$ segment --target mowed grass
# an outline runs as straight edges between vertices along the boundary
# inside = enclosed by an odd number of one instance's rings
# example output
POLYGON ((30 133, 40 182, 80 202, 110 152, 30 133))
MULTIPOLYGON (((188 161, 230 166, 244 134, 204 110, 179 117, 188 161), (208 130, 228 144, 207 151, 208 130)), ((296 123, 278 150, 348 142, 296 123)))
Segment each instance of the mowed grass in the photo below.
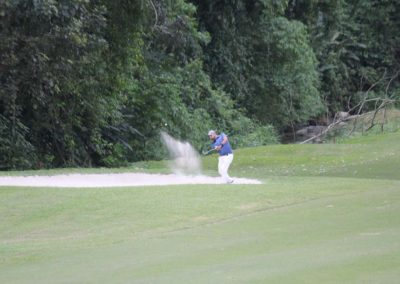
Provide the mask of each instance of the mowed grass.
MULTIPOLYGON (((400 272, 400 132, 352 139, 341 144, 307 145, 281 145, 237 150, 232 168, 232 175, 257 178, 263 181, 263 185, 214 185, 146 187, 91 189, 0 187, 0 283, 399 283, 400 272)), ((216 175, 216 156, 208 156, 203 160, 206 173, 216 175)), ((159 163, 147 163, 145 170, 167 172, 159 163)), ((141 170, 141 164, 132 166, 129 171, 141 170)))

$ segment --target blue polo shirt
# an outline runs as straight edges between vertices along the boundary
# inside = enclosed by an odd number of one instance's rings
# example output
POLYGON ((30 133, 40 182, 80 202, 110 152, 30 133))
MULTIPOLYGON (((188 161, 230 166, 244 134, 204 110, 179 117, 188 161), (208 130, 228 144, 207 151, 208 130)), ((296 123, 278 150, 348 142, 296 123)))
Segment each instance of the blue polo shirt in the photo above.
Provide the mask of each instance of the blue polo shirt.
POLYGON ((219 155, 222 156, 230 154, 233 154, 233 152, 230 144, 228 139, 227 144, 222 145, 222 142, 224 138, 226 135, 223 133, 222 133, 216 137, 215 141, 211 144, 212 148, 214 148, 221 145, 222 146, 220 152, 219 150, 219 155))

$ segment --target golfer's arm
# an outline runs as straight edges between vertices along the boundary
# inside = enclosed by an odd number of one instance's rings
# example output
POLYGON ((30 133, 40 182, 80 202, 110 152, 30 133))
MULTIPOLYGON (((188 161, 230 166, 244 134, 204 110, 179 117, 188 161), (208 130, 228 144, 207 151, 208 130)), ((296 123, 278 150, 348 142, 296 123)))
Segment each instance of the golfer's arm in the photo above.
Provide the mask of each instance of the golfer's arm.
POLYGON ((214 147, 214 148, 219 146, 222 147, 228 140, 226 135, 223 135, 223 137, 219 137, 219 139, 215 142, 214 147))
POLYGON ((228 137, 226 135, 223 137, 223 141, 221 142, 221 146, 225 145, 228 141, 228 137))

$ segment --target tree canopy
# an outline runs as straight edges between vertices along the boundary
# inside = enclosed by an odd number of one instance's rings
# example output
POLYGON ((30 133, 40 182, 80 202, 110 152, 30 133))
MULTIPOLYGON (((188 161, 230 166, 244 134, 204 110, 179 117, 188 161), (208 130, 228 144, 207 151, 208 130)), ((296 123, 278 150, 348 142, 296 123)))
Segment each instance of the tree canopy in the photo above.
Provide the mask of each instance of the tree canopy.
POLYGON ((230 135, 235 146, 252 146, 278 142, 279 133, 296 125, 351 107, 367 92, 371 96, 400 97, 400 1, 383 0, 329 0, 253 0, 132 0, 2 0, 0 5, 0 169, 13 169, 76 166, 120 166, 132 161, 163 158, 165 153, 159 138, 160 131, 165 130, 174 136, 190 141, 199 150, 205 144, 207 129, 222 130, 230 135))

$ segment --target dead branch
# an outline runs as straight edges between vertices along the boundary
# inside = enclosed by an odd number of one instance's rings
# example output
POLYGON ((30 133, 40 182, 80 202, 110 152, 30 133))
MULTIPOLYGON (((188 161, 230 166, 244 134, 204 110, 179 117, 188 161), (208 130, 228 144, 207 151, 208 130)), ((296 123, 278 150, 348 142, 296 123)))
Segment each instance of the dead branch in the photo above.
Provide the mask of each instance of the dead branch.
POLYGON ((149 0, 150 3, 154 11, 155 15, 155 22, 153 27, 154 29, 157 25, 158 21, 158 15, 157 10, 152 0, 149 0))
MULTIPOLYGON (((361 111, 363 110, 364 106, 367 101, 367 98, 370 91, 379 83, 385 78, 387 70, 385 69, 383 76, 377 81, 369 87, 367 91, 365 93, 362 101, 358 104, 359 106, 358 110, 357 115, 360 115, 361 111)), ((357 117, 356 118, 354 121, 352 130, 349 132, 348 136, 352 134, 355 131, 358 120, 357 117)))
POLYGON ((393 77, 392 75, 392 77, 388 83, 385 90, 386 96, 388 92, 388 90, 393 80, 399 75, 400 71, 399 69, 395 74, 393 77))
MULTIPOLYGON (((353 119, 356 120, 361 117, 367 115, 367 113, 363 114, 361 114, 349 116, 345 118, 337 118, 337 113, 335 116, 333 121, 334 122, 329 125, 328 125, 326 129, 320 133, 310 138, 299 143, 300 144, 304 144, 309 142, 326 134, 339 124, 353 119)), ((379 107, 376 109, 374 111, 373 117, 371 121, 373 123, 366 131, 370 130, 372 127, 376 125, 374 122, 376 116, 381 109, 384 109, 384 114, 386 117, 386 109, 388 105, 398 102, 394 99, 389 99, 373 98, 375 99, 370 99, 366 100, 366 102, 375 101, 382 101, 379 107)), ((351 135, 352 132, 351 132, 347 135, 351 135)))
POLYGON ((369 131, 371 129, 376 125, 375 120, 377 115, 380 110, 384 109, 384 116, 386 116, 386 110, 387 106, 391 104, 396 102, 396 100, 390 99, 383 99, 381 103, 378 107, 375 108, 372 119, 370 121, 371 124, 370 125, 365 131, 369 131))
MULTIPOLYGON (((318 134, 304 141, 300 142, 300 144, 304 144, 310 141, 312 141, 326 134, 336 126, 341 123, 354 119, 353 128, 347 135, 348 136, 352 134, 356 128, 358 120, 361 116, 366 115, 361 113, 364 108, 365 104, 371 102, 375 102, 375 106, 372 117, 370 121, 370 125, 365 131, 368 131, 373 128, 376 124, 375 120, 379 111, 383 109, 384 120, 381 125, 382 132, 383 130, 383 125, 386 118, 386 110, 388 106, 399 101, 393 98, 389 98, 387 94, 392 81, 400 75, 400 70, 395 73, 390 79, 385 89, 386 98, 372 98, 368 99, 368 95, 371 90, 379 84, 383 80, 390 78, 386 77, 387 70, 385 69, 383 76, 377 81, 369 87, 367 91, 365 92, 362 100, 350 109, 350 97, 348 103, 348 114, 356 110, 357 110, 356 115, 349 116, 344 118, 338 118, 336 113, 332 123, 327 126, 325 130, 318 134)), ((364 133, 364 124, 363 126, 363 131, 364 133)), ((361 83, 363 79, 362 77, 361 83)))
POLYGON ((334 122, 329 125, 328 125, 326 129, 320 133, 306 140, 299 143, 300 144, 304 144, 310 141, 314 141, 313 140, 322 136, 329 132, 329 131, 337 125, 350 119, 351 117, 344 118, 338 119, 340 120, 335 121, 337 116, 336 114, 335 117, 334 122))

